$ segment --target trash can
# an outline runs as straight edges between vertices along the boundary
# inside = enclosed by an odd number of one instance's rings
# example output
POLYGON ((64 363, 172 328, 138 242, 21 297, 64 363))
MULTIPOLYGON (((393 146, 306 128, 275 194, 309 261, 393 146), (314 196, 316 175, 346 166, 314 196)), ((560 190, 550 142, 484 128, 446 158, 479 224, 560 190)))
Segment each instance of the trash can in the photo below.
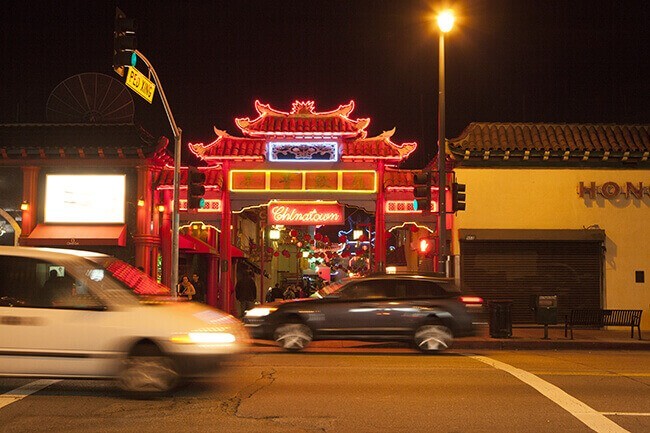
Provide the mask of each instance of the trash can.
POLYGON ((511 315, 512 300, 493 300, 488 302, 490 314, 489 327, 491 338, 510 338, 512 335, 512 313, 511 315))

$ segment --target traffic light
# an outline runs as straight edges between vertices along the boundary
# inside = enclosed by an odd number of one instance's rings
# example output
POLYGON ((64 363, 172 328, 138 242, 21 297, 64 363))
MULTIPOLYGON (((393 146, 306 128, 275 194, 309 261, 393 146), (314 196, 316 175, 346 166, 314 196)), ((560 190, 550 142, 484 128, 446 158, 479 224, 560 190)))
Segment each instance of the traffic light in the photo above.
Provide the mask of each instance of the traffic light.
POLYGON ((137 59, 135 51, 137 47, 137 41, 135 33, 136 28, 135 21, 126 17, 126 16, 118 7, 116 10, 114 32, 114 41, 113 68, 120 76, 124 76, 124 66, 135 66, 137 59))
POLYGON ((431 171, 423 171, 418 173, 413 174, 414 191, 413 189, 414 196, 414 200, 413 204, 414 210, 428 211, 431 207, 431 171))
POLYGON ((205 206, 205 201, 203 197, 205 193, 205 188, 204 183, 206 179, 205 173, 199 171, 197 167, 188 167, 187 188, 187 197, 188 209, 201 209, 205 206))
POLYGON ((458 211, 464 211, 466 208, 466 192, 465 194, 466 189, 466 185, 454 182, 451 189, 452 197, 452 210, 454 213, 458 211))

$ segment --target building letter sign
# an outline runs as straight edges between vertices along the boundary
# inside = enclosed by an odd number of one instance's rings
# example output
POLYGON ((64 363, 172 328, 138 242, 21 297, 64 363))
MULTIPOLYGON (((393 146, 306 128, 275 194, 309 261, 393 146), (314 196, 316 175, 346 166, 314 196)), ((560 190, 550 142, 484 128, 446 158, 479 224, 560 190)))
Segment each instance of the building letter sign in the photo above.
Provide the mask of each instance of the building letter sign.
POLYGON ((580 182, 578 186, 578 193, 579 197, 583 198, 587 197, 591 199, 596 199, 596 196, 599 195, 606 199, 615 199, 622 195, 629 199, 630 198, 643 199, 643 196, 650 196, 650 189, 641 182, 636 183, 628 182, 621 184, 611 181, 607 181, 601 185, 597 185, 596 182, 580 182))
POLYGON ((268 223, 280 225, 339 225, 344 223, 344 210, 343 206, 335 202, 271 202, 268 207, 268 223))

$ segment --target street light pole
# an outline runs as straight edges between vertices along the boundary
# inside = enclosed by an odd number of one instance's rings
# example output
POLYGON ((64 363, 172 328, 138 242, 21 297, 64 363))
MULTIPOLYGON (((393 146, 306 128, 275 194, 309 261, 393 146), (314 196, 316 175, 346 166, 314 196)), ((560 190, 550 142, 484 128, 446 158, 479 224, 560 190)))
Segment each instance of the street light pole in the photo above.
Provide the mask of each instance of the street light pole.
POLYGON ((446 216, 446 162, 445 139, 445 67, 444 44, 444 34, 441 30, 439 37, 439 87, 438 110, 438 191, 438 211, 439 219, 438 223, 439 241, 438 268, 438 272, 444 272, 448 277, 447 260, 447 239, 446 216))
POLYGON ((454 20, 454 14, 450 11, 444 11, 438 15, 437 20, 440 31, 439 36, 439 82, 438 115, 438 212, 439 219, 438 224, 439 241, 438 262, 438 272, 444 272, 445 276, 449 277, 449 270, 447 246, 446 207, 446 150, 445 127, 445 47, 444 34, 452 29, 454 20))
POLYGON ((147 66, 159 90, 164 109, 173 132, 174 138, 174 166, 173 189, 172 229, 172 250, 171 279, 170 283, 171 293, 174 298, 178 296, 176 285, 178 281, 179 245, 179 229, 180 223, 179 218, 180 196, 179 198, 180 182, 181 144, 182 131, 177 125, 161 84, 153 66, 145 56, 139 50, 134 50, 137 55, 147 66))

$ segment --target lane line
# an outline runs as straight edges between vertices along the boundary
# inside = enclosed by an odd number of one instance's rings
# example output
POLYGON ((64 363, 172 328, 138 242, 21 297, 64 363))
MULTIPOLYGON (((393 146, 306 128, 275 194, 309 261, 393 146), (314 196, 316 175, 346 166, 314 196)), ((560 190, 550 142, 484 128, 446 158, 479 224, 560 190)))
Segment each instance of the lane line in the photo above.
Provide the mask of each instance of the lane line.
POLYGON ((650 416, 650 413, 640 413, 620 412, 602 412, 600 413, 604 415, 615 416, 650 416))
POLYGON ((488 357, 476 355, 467 355, 476 360, 489 365, 496 369, 504 371, 530 386, 555 403, 582 422, 588 427, 597 432, 602 433, 618 433, 629 432, 602 414, 581 401, 570 395, 558 387, 526 371, 488 357))
POLYGON ((38 381, 31 382, 25 385, 8 392, 0 395, 0 409, 4 407, 21 400, 26 397, 47 387, 55 383, 60 382, 60 380, 36 380, 38 381))

